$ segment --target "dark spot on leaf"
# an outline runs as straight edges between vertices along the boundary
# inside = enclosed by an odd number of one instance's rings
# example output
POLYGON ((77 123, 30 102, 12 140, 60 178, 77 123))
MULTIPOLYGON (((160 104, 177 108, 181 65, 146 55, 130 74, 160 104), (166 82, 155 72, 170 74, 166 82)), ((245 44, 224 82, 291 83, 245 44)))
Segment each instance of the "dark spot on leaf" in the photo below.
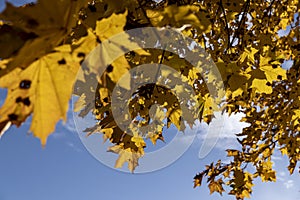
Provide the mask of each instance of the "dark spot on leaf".
POLYGON ((96 12, 97 10, 95 6, 96 5, 93 5, 89 4, 88 7, 91 12, 96 12))
POLYGON ((77 57, 85 57, 85 54, 81 52, 80 51, 77 55, 77 57))
POLYGON ((24 105, 29 106, 30 106, 31 103, 29 97, 27 97, 24 99, 23 100, 24 105))
POLYGON ((106 97, 102 100, 106 103, 108 103, 108 97, 106 97))
POLYGON ((272 84, 269 82, 266 83, 267 86, 271 86, 272 84))
POLYGON ((278 66, 274 64, 272 66, 273 69, 276 69, 278 66))
POLYGON ((111 65, 110 64, 107 68, 107 72, 109 73, 113 71, 113 66, 111 65))
POLYGON ((23 101, 24 100, 20 97, 19 96, 16 100, 16 103, 19 103, 23 101))
POLYGON ((27 97, 23 99, 22 97, 18 97, 16 100, 16 103, 18 103, 22 102, 24 105, 29 106, 31 102, 30 101, 29 97, 27 97))
POLYGON ((31 85, 31 81, 29 80, 22 80, 19 85, 20 88, 23 89, 29 89, 31 85))
POLYGON ((278 74, 277 79, 282 80, 282 76, 280 74, 279 76, 278 74))
POLYGON ((10 121, 14 121, 18 119, 18 116, 15 114, 12 114, 8 115, 8 117, 10 121))
POLYGON ((66 62, 64 58, 58 61, 59 66, 60 65, 62 65, 66 64, 66 62))
POLYGON ((30 28, 35 28, 39 26, 39 23, 34 19, 29 19, 27 22, 27 27, 30 28))
POLYGON ((123 50, 121 51, 127 52, 129 50, 124 46, 123 45, 119 47, 123 50))
POLYGON ((103 8, 104 8, 104 11, 107 11, 108 7, 108 5, 106 3, 103 8))

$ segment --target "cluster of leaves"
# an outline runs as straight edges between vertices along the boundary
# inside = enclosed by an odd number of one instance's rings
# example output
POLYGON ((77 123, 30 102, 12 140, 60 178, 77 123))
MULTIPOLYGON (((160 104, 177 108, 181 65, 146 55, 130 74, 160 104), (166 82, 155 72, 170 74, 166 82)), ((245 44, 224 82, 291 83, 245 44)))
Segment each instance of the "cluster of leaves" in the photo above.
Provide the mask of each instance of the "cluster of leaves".
POLYGON ((220 161, 207 166, 205 170, 198 174, 194 178, 195 187, 201 185, 203 176, 208 177, 207 181, 211 192, 224 192, 223 185, 227 185, 231 187, 229 194, 235 195, 237 199, 249 198, 252 191, 253 179, 259 177, 264 181, 276 181, 276 172, 272 167, 272 156, 275 150, 280 150, 283 155, 287 155, 289 159, 288 169, 292 175, 300 157, 299 138, 300 138, 298 124, 299 116, 298 112, 299 106, 298 80, 299 72, 299 1, 285 1, 283 6, 279 1, 253 1, 231 2, 218 1, 207 3, 203 1, 203 5, 209 4, 215 14, 213 20, 220 21, 219 26, 224 26, 225 30, 215 26, 214 32, 204 37, 209 44, 206 48, 216 60, 226 86, 227 103, 225 110, 229 112, 242 112, 246 115, 243 120, 251 125, 243 129, 242 133, 237 133, 237 139, 241 146, 240 150, 228 149, 228 156, 233 159, 229 164, 225 164, 220 161), (293 66, 288 71, 282 68, 284 61, 289 59, 293 61, 293 66), (279 30, 286 30, 288 26, 287 35, 278 35, 279 30))
MULTIPOLYGON (((289 170, 292 174, 300 158, 299 120, 300 116, 299 103, 299 22, 299 2, 295 0, 276 1, 228 0, 196 1, 181 1, 164 0, 159 3, 141 0, 129 0, 120 2, 115 0, 64 0, 56 1, 38 0, 40 1, 17 8, 8 3, 5 9, 0 15, 0 87, 9 89, 6 100, 0 111, 0 136, 11 124, 19 126, 32 114, 31 132, 45 145, 48 135, 53 132, 58 121, 66 118, 68 103, 75 85, 74 95, 81 96, 75 106, 75 111, 80 111, 78 116, 85 117, 91 110, 98 122, 94 127, 85 129, 88 134, 100 133, 113 144, 110 151, 120 154, 115 167, 121 167, 126 161, 131 172, 138 164, 138 159, 144 154, 145 138, 150 138, 154 145, 158 139, 163 140, 163 129, 173 124, 181 131, 185 128, 180 117, 183 113, 176 95, 168 88, 153 84, 149 84, 139 88, 128 103, 131 120, 140 127, 154 123, 156 128, 142 135, 137 131, 132 134, 128 134, 118 126, 112 115, 111 104, 112 91, 123 74, 139 65, 147 63, 157 63, 169 66, 177 70, 181 75, 182 80, 192 87, 195 95, 186 97, 196 101, 200 110, 186 121, 192 126, 196 118, 209 123, 213 116, 213 111, 220 110, 230 113, 243 112, 246 116, 243 120, 252 125, 236 135, 241 145, 241 150, 226 150, 233 161, 226 165, 220 161, 211 164, 194 178, 195 186, 200 186, 203 176, 207 177, 208 186, 211 192, 224 192, 223 185, 227 185, 232 188, 229 194, 235 195, 238 200, 251 195, 254 178, 259 177, 264 181, 276 181, 276 173, 272 167, 272 156, 274 151, 278 149, 289 158, 289 170), (220 71, 225 87, 226 102, 221 108, 217 106, 215 100, 207 88, 216 83, 214 74, 197 71, 183 58, 171 52, 157 49, 142 49, 129 52, 121 56, 111 64, 101 76, 97 76, 97 69, 85 68, 80 76, 80 81, 75 84, 76 75, 84 58, 99 44, 122 31, 141 27, 171 27, 176 28, 202 46, 211 56, 220 71), (285 60, 292 60, 295 64, 288 70, 282 69, 285 60), (85 88, 89 81, 97 81, 95 88, 85 88), (282 36, 277 33, 283 29, 288 33, 282 36), (251 173, 247 166, 253 166, 255 170, 251 173), (153 111, 152 104, 160 105, 153 111)), ((119 49, 123 46, 116 44, 115 48, 119 49)), ((131 43, 128 38, 124 43, 131 43)), ((183 90, 179 85, 176 90, 183 90)), ((129 86, 123 85, 124 90, 129 86)))

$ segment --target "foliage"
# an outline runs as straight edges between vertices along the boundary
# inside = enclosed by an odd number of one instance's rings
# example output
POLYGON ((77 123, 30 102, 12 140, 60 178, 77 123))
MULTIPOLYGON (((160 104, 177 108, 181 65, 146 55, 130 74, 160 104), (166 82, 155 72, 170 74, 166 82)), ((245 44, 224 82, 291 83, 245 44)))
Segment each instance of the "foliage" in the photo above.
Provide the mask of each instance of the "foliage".
MULTIPOLYGON (((151 120, 151 105, 158 104, 167 111, 162 114, 159 109, 153 111, 160 118, 155 121, 156 129, 142 135, 136 132, 131 135, 120 129, 111 114, 111 94, 117 82, 124 73, 140 64, 149 63, 158 63, 170 66, 181 73, 182 79, 194 89, 194 95, 186 98, 194 99, 200 111, 185 119, 191 126, 196 119, 209 123, 213 116, 213 112, 219 110, 230 113, 243 112, 247 116, 242 119, 252 125, 236 135, 242 149, 227 149, 228 155, 232 160, 227 164, 220 162, 208 164, 205 170, 194 177, 195 187, 201 185, 203 177, 207 177, 208 186, 211 192, 223 193, 225 184, 232 189, 228 192, 238 199, 249 197, 252 191, 253 179, 259 177, 264 181, 276 181, 276 172, 272 167, 272 155, 277 149, 289 158, 288 170, 293 173, 300 158, 300 104, 299 93, 300 81, 299 38, 299 0, 276 1, 226 0, 210 1, 164 0, 159 3, 141 0, 129 0, 120 2, 115 0, 97 0, 88 2, 87 0, 63 0, 57 1, 39 0, 37 4, 33 3, 17 8, 8 3, 6 8, 0 15, 0 87, 9 89, 6 100, 0 111, 0 124, 1 136, 11 124, 19 126, 32 114, 31 131, 45 146, 48 135, 54 131, 56 123, 61 119, 65 120, 69 101, 80 64, 92 49, 110 37, 125 30, 142 27, 177 27, 184 35, 192 38, 209 53, 220 71, 226 91, 226 104, 222 107, 218 107, 213 96, 209 93, 207 84, 215 84, 213 74, 193 71, 193 67, 184 59, 170 52, 156 49, 142 49, 130 52, 120 57, 112 63, 98 80, 95 105, 86 103, 92 101, 86 91, 74 91, 81 97, 74 108, 83 118, 91 109, 99 122, 95 126, 87 129, 88 134, 100 133, 113 144, 109 151, 120 154, 115 167, 121 167, 125 161, 132 172, 138 164, 138 159, 143 156, 146 145, 143 137, 150 138, 154 145, 158 139, 163 140, 163 130, 173 124, 182 131, 185 127, 181 122, 182 111, 179 101, 170 89, 151 84, 139 88, 132 97, 130 103, 130 114, 138 126, 150 125, 151 120), (286 60, 293 60, 293 66, 288 70, 281 68, 286 60), (277 34, 284 29, 287 34, 281 35, 277 34), (249 166, 254 166, 254 172, 250 172, 249 166)), ((82 81, 79 85, 89 81, 91 77, 83 73, 82 81)), ((93 73, 94 69, 85 69, 93 73)), ((177 91, 182 90, 179 85, 177 91)))

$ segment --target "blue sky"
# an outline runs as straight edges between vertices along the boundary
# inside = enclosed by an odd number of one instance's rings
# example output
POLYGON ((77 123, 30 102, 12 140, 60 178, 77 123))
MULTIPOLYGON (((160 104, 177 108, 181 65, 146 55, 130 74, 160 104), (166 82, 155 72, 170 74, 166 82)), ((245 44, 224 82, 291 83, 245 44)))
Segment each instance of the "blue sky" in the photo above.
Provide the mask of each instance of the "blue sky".
MULTIPOLYGON (((227 119, 226 134, 219 142, 214 150, 204 159, 200 160, 198 157, 199 147, 201 144, 201 133, 206 130, 204 126, 200 132, 193 144, 190 148, 181 158, 171 165, 159 171, 143 174, 131 174, 117 171, 107 167, 102 164, 90 155, 82 144, 77 134, 74 130, 74 124, 70 118, 66 125, 59 124, 56 131, 49 139, 46 148, 42 149, 39 140, 30 135, 26 134, 29 127, 29 122, 24 124, 21 128, 12 128, 4 135, 0 141, 0 200, 18 200, 22 199, 39 200, 80 200, 85 199, 94 200, 103 199, 114 200, 122 198, 127 199, 137 200, 141 198, 145 200, 155 199, 159 200, 168 199, 178 200, 187 199, 192 200, 203 199, 201 200, 235 199, 230 196, 225 196, 222 199, 218 194, 210 195, 206 186, 197 189, 193 189, 193 175, 203 169, 206 164, 219 158, 225 158, 224 148, 230 148, 236 145, 228 133, 229 128, 233 130, 239 128, 232 126, 237 123, 235 118, 227 119)), ((275 164, 278 171, 278 181, 275 183, 266 183, 262 184, 260 180, 255 182, 253 199, 258 200, 271 199, 275 200, 279 199, 300 200, 299 187, 299 174, 289 176, 285 169, 286 161, 278 157, 275 164)), ((73 117, 70 112, 69 117, 73 117)))
MULTIPOLYGON (((240 129, 242 124, 238 123, 239 116, 234 116, 230 118, 225 118, 224 132, 213 151, 203 159, 198 159, 199 148, 202 143, 207 127, 200 124, 198 134, 193 144, 185 154, 173 164, 163 169, 154 172, 142 174, 131 174, 118 171, 105 166, 90 155, 80 140, 78 134, 75 130, 72 112, 68 112, 69 119, 66 124, 59 123, 54 134, 49 137, 46 148, 42 148, 38 139, 34 138, 28 131, 30 124, 29 120, 19 128, 12 127, 0 140, 0 200, 96 200, 102 199, 115 200, 119 199, 144 200, 163 200, 167 199, 178 200, 186 199, 191 200, 229 200, 234 198, 225 194, 223 198, 218 194, 210 195, 206 185, 200 188, 193 189, 193 178, 195 174, 203 169, 205 165, 220 158, 225 158, 224 149, 236 146, 232 133, 240 129)), ((276 200, 282 199, 293 200, 300 200, 299 174, 289 175, 286 169, 287 160, 277 156, 275 162, 278 177, 276 183, 263 183, 259 180, 255 182, 254 191, 252 199, 259 200, 271 199, 276 200)), ((6 94, 1 88, 0 93, 0 104, 1 106, 6 94)), ((0 10, 4 5, 4 1, 0 0, 0 10)), ((21 5, 26 1, 13 1, 21 5)))

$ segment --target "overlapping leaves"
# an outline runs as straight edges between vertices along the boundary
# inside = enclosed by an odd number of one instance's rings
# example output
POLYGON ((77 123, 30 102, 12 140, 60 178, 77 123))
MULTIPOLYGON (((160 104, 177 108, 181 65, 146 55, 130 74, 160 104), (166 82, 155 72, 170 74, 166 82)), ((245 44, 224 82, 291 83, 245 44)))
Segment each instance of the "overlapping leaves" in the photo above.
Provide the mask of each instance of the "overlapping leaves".
MULTIPOLYGON (((208 186, 211 192, 223 193, 225 184, 231 187, 229 194, 235 195, 237 199, 242 199, 251 195, 254 178, 261 177, 263 181, 276 181, 276 175, 272 167, 272 154, 278 149, 289 158, 288 170, 293 173, 299 160, 299 132, 300 128, 299 93, 299 0, 271 1, 229 1, 225 0, 201 1, 176 1, 168 0, 157 3, 142 0, 118 1, 112 0, 94 1, 79 0, 75 1, 59 0, 52 1, 40 0, 35 4, 31 4, 16 8, 9 4, 4 12, 0 15, 0 86, 8 89, 8 95, 4 105, 0 108, 0 135, 12 124, 19 126, 32 114, 31 131, 45 144, 48 135, 54 131, 56 122, 61 119, 65 119, 69 100, 77 71, 83 59, 96 45, 113 35, 128 29, 149 26, 164 27, 169 26, 174 27, 185 35, 191 37, 207 51, 215 62, 222 76, 226 90, 227 103, 223 106, 224 112, 242 112, 247 115, 243 120, 252 125, 239 134, 240 150, 228 150, 228 156, 233 160, 227 165, 220 161, 207 166, 205 170, 195 177, 195 186, 200 186, 205 175, 208 179, 208 186), (287 71, 281 67, 286 59, 294 62, 293 67, 287 71), (246 170, 249 163, 257 170, 251 174, 246 170), (286 30, 286 35, 279 35, 279 30, 286 30)), ((90 134, 101 132, 104 138, 114 144, 109 150, 120 155, 115 167, 120 167, 127 161, 132 172, 137 166, 139 158, 144 154, 145 142, 140 134, 129 135, 119 128, 111 115, 111 92, 119 78, 130 69, 142 63, 161 63, 170 66, 179 71, 185 81, 194 87, 201 109, 199 118, 210 123, 215 107, 213 99, 205 84, 214 84, 215 76, 208 72, 202 76, 178 56, 158 50, 145 49, 140 51, 131 52, 119 58, 109 66, 102 77, 94 77, 95 69, 88 69, 92 75, 83 74, 77 86, 81 86, 92 80, 97 80, 98 86, 74 93, 81 97, 76 105, 76 111, 80 111, 79 115, 84 116, 92 110, 99 122, 93 127, 86 130, 90 134), (93 100, 96 92, 96 101, 93 100)), ((183 129, 180 123, 181 112, 175 95, 166 88, 152 85, 140 88, 130 102, 132 118, 140 117, 144 119, 136 123, 141 126, 152 121, 149 113, 154 112, 159 116, 167 118, 167 127, 172 123, 179 129, 183 129), (151 110, 154 103, 162 105, 151 110)), ((159 139, 163 140, 163 130, 164 124, 156 120, 157 129, 145 135, 154 143, 159 139)), ((114 48, 121 48, 118 44, 114 48)), ((123 42, 129 42, 128 38, 123 42)))

